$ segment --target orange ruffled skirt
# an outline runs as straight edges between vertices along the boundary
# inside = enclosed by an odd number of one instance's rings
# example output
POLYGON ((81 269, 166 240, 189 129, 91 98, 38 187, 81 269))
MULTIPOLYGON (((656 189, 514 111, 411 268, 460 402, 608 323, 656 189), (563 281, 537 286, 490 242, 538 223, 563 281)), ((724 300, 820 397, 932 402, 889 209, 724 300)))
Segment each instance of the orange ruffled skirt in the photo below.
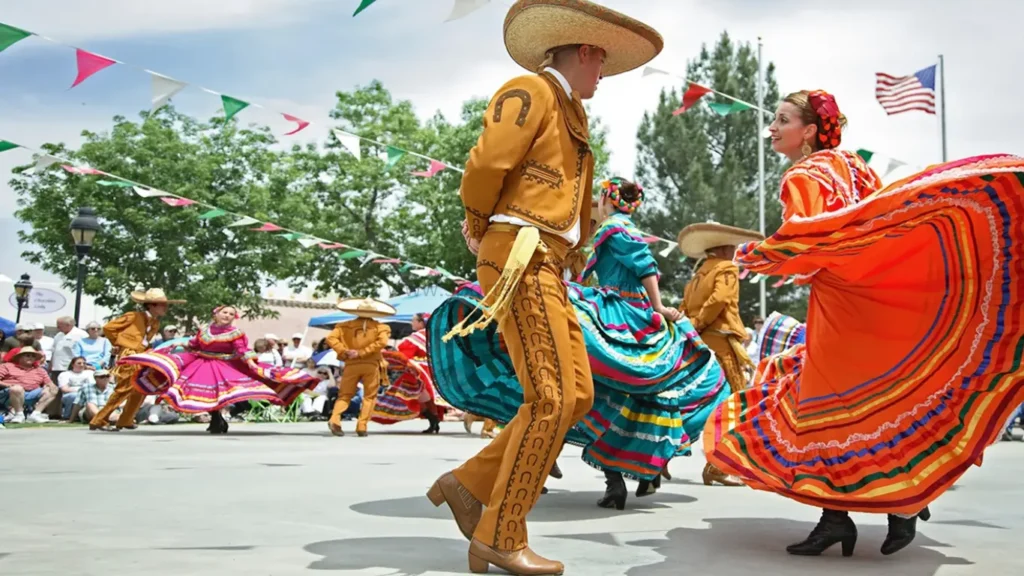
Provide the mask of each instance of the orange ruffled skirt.
POLYGON ((753 388, 729 396, 705 428, 705 448, 709 461, 757 489, 771 491, 813 506, 850 511, 915 514, 949 488, 972 465, 980 462, 984 449, 997 439, 1009 415, 1024 399, 1024 159, 1010 156, 988 156, 944 164, 891 185, 866 200, 834 213, 788 220, 772 238, 740 248, 736 260, 749 270, 770 275, 794 275, 811 284, 806 344, 761 361, 753 388))

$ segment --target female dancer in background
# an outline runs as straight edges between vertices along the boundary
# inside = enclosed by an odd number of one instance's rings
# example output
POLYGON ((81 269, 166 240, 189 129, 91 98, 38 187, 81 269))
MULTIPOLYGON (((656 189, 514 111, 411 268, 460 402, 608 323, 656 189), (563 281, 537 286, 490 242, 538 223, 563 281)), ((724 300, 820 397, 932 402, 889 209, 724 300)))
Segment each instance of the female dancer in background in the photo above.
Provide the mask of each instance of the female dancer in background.
POLYGON ((176 353, 153 351, 127 356, 118 361, 119 365, 138 366, 131 383, 144 395, 159 395, 176 411, 184 413, 210 413, 211 421, 208 430, 211 434, 227 434, 228 424, 221 414, 221 408, 240 402, 263 400, 288 407, 303 391, 317 386, 318 378, 299 368, 278 368, 256 363, 256 353, 249 350, 248 341, 244 333, 232 324, 238 317, 237 309, 231 306, 220 306, 213 311, 213 322, 189 341, 184 352, 176 353))
POLYGON ((820 91, 789 94, 779 107, 771 129, 773 148, 794 162, 782 180, 783 226, 767 240, 742 246, 735 257, 739 265, 760 274, 792 276, 811 285, 805 343, 761 363, 753 387, 729 397, 706 426, 705 445, 709 460, 754 488, 771 491, 823 509, 822 518, 807 539, 786 549, 793 555, 817 555, 838 542, 845 557, 853 553, 858 531, 847 511, 888 513, 889 530, 880 552, 891 555, 914 540, 917 518, 929 519, 928 505, 982 458, 984 448, 997 439, 1010 412, 1024 400, 1024 374, 1019 367, 1019 351, 1024 341, 1024 228, 1020 224, 1024 211, 1024 159, 1006 155, 977 157, 936 166, 881 189, 877 175, 855 154, 838 150, 845 121, 832 95, 820 91))
MULTIPOLYGON (((659 483, 660 474, 672 456, 689 453, 692 440, 698 437, 713 408, 729 394, 728 385, 718 364, 688 321, 662 303, 658 286, 658 266, 642 236, 629 217, 643 202, 642 189, 630 182, 617 178, 603 183, 600 207, 604 219, 594 234, 594 252, 585 266, 581 281, 597 278, 598 287, 569 283, 568 294, 582 328, 595 384, 595 407, 567 433, 567 441, 584 447, 583 460, 606 473, 607 491, 598 506, 624 508, 627 494, 624 475, 641 481, 637 496, 652 494, 659 483)), ((461 290, 434 313, 430 334, 430 346, 438 391, 455 407, 505 423, 516 413, 523 393, 494 327, 443 343, 442 336, 472 310, 480 294, 470 287, 461 290)))

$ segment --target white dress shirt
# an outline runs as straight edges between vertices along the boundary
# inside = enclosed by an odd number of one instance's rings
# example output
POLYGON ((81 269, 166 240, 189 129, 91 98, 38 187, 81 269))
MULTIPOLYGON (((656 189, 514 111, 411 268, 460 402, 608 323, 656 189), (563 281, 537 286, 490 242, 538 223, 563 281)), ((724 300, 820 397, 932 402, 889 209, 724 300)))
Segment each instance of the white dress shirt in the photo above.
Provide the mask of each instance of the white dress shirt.
MULTIPOLYGON (((503 215, 494 215, 490 217, 489 221, 493 223, 505 223, 523 227, 533 227, 533 224, 519 218, 513 216, 503 215)), ((578 219, 573 228, 566 232, 557 235, 567 241, 570 246, 574 246, 579 242, 581 234, 581 226, 578 219)), ((559 83, 565 91, 568 96, 572 99, 572 89, 566 78, 560 72, 555 69, 547 66, 544 71, 552 75, 559 83)))
POLYGON ((71 329, 67 334, 58 331, 54 338, 53 349, 50 366, 51 371, 58 372, 68 370, 71 362, 74 357, 74 344, 77 340, 88 337, 88 333, 76 327, 71 329))

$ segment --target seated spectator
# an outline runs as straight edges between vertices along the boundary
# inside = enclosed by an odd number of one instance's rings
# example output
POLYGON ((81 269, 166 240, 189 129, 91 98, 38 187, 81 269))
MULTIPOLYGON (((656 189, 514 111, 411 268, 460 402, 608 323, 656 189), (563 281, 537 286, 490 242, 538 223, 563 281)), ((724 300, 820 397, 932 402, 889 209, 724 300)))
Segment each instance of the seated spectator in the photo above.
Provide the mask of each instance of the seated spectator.
POLYGON ((2 346, 0 346, 0 353, 4 353, 4 362, 9 362, 8 358, 13 356, 13 351, 28 346, 34 348, 39 351, 42 351, 42 346, 40 342, 33 337, 31 326, 24 324, 18 324, 13 335, 4 339, 2 346))
POLYGON ((70 420, 73 408, 78 399, 80 389, 93 382, 93 372, 88 370, 85 358, 77 357, 72 360, 69 371, 61 372, 57 380, 57 386, 61 394, 61 415, 64 420, 70 420))
POLYGON ((163 329, 158 337, 154 339, 153 346, 154 348, 164 342, 178 338, 179 328, 173 325, 169 325, 163 329))
POLYGON ((300 410, 301 415, 309 417, 319 417, 325 415, 325 407, 327 402, 330 389, 337 389, 337 385, 329 367, 323 366, 316 369, 316 374, 320 379, 319 383, 314 389, 299 395, 302 402, 300 410))
POLYGON ((264 365, 275 366, 276 357, 274 353, 272 352, 270 344, 266 339, 261 338, 256 340, 253 345, 254 352, 257 354, 257 362, 264 365))
POLYGON ((35 323, 32 327, 32 335, 34 340, 39 342, 41 346, 41 350, 44 354, 46 363, 49 364, 52 355, 54 339, 45 335, 45 326, 41 323, 35 323))
MULTIPOLYGON (((85 385, 81 388, 71 417, 80 416, 83 422, 90 422, 92 419, 107 402, 115 389, 110 384, 110 373, 106 368, 92 372, 93 381, 85 385)), ((120 415, 120 408, 110 415, 109 421, 114 424, 120 415)))
POLYGON ((283 359, 286 365, 292 367, 297 367, 302 365, 313 356, 313 348, 301 345, 305 336, 301 333, 296 333, 292 335, 291 343, 286 347, 283 354, 283 359))
POLYGON ((111 356, 112 346, 109 340, 102 335, 100 324, 94 321, 89 323, 86 327, 87 336, 74 342, 73 347, 73 351, 76 356, 84 358, 88 369, 95 370, 108 367, 111 356))
POLYGON ((76 327, 74 318, 66 316, 57 319, 57 327, 58 331, 54 338, 52 358, 49 364, 50 375, 53 380, 57 379, 60 373, 69 369, 71 360, 77 355, 74 351, 74 343, 88 336, 86 332, 76 327))
POLYGON ((42 413, 57 396, 58 392, 56 385, 51 381, 48 373, 39 365, 44 358, 43 353, 30 347, 23 347, 16 350, 12 356, 12 361, 0 365, 0 407, 8 407, 8 414, 4 421, 17 424, 25 422, 40 423, 49 421, 49 417, 42 413), (26 408, 35 408, 26 420, 24 412, 26 408))

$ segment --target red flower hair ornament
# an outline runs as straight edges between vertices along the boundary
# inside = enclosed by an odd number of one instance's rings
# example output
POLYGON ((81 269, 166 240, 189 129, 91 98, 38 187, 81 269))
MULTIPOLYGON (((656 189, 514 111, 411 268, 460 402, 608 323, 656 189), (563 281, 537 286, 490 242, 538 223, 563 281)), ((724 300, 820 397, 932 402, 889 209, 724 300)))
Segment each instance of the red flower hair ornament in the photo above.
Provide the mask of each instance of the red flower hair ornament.
POLYGON ((834 149, 840 145, 842 135, 841 114, 834 96, 822 90, 816 90, 808 93, 808 101, 818 118, 818 136, 820 147, 824 149, 834 149))

